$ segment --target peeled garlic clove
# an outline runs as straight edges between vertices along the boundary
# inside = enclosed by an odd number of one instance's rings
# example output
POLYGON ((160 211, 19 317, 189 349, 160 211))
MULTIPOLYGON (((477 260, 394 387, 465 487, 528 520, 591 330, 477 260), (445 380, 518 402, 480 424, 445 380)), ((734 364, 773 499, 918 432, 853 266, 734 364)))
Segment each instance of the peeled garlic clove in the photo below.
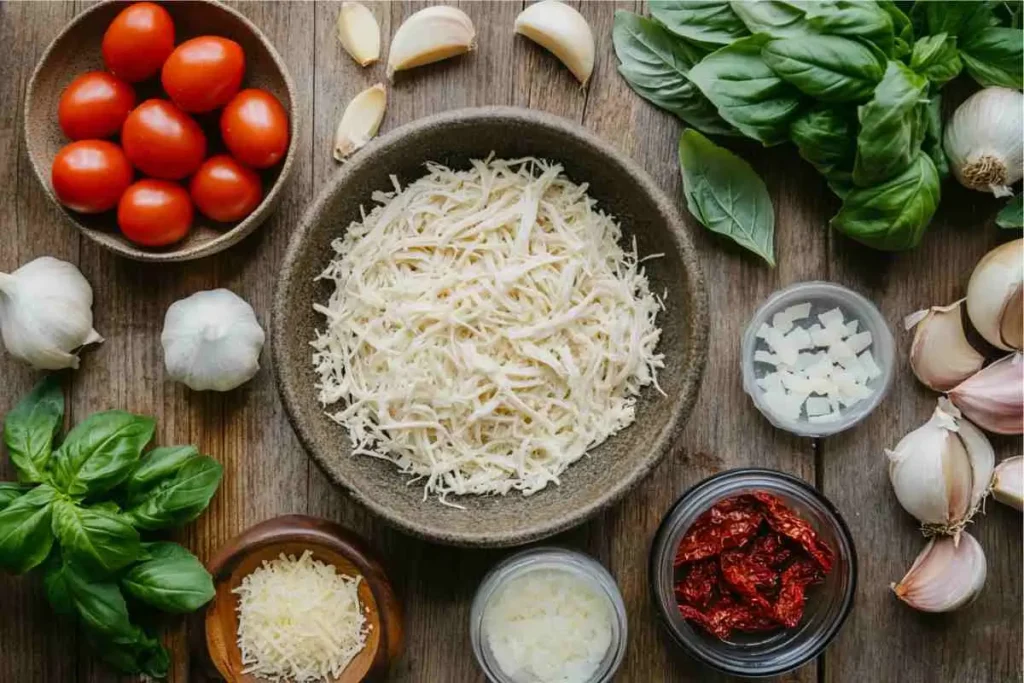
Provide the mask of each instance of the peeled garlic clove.
POLYGON ((372 12, 364 5, 358 2, 347 1, 342 3, 336 24, 338 38, 346 52, 361 66, 366 66, 378 60, 380 55, 380 28, 372 12))
POLYGON ((1016 456, 1005 460, 996 467, 992 481, 992 495, 998 501, 1020 511, 1024 510, 1024 457, 1016 456))
POLYGON ((515 32, 524 36, 537 43, 555 55, 584 86, 588 82, 593 70, 595 57, 595 43, 590 27, 582 15, 574 8, 557 0, 544 0, 525 8, 518 16, 515 22, 515 32))
POLYGON ((387 62, 387 73, 389 80, 396 71, 406 70, 442 60, 474 50, 476 33, 471 19, 458 8, 447 6, 436 6, 422 9, 406 19, 396 32, 392 41, 387 62))
POLYGON ((1006 243, 992 250, 979 261, 972 274, 967 289, 967 311, 972 324, 989 343, 1004 350, 1022 349, 1024 339, 1024 239, 1018 239, 1006 243))
POLYGON ((357 94, 346 108, 335 134, 334 145, 334 156, 336 160, 341 161, 365 144, 376 135, 384 115, 386 107, 386 91, 384 85, 379 83, 357 94))
POLYGON ((918 313, 908 317, 908 326, 917 325, 910 351, 910 362, 913 372, 923 384, 937 391, 947 391, 982 368, 985 358, 969 344, 964 331, 961 313, 961 301, 948 306, 931 308, 915 322, 918 313))
POLYGON ((984 368, 949 391, 949 397, 959 410, 982 429, 999 434, 1024 434, 1024 361, 1024 356, 1018 351, 984 368))
POLYGON ((962 532, 958 542, 949 537, 933 538, 915 560, 911 568, 899 583, 891 587, 900 599, 915 609, 926 612, 949 612, 967 605, 977 597, 984 585, 987 572, 987 561, 980 545, 968 532, 962 532))

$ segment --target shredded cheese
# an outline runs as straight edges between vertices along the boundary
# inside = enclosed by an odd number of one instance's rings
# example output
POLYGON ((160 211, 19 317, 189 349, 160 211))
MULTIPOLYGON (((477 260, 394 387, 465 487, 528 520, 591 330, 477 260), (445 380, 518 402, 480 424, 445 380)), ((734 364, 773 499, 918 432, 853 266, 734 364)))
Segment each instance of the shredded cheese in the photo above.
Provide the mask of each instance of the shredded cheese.
POLYGON ((320 401, 326 406, 342 404, 328 415, 348 430, 354 453, 386 459, 424 483, 424 495, 504 494, 517 489, 527 496, 558 481, 565 468, 634 420, 636 398, 643 387, 654 384, 664 357, 655 351, 661 332, 655 321, 663 302, 651 292, 633 242, 631 253, 620 248, 621 227, 587 195, 587 186, 571 183, 559 165, 529 157, 515 160, 473 160, 470 169, 457 171, 429 162, 426 175, 403 189, 393 176, 394 192, 374 192, 375 207, 331 245, 337 255, 320 277, 334 282, 335 289, 328 302, 313 305, 327 320, 313 343, 320 401))
POLYGON ((309 550, 298 559, 284 555, 261 566, 245 577, 233 592, 238 595, 238 644, 242 655, 243 673, 252 674, 276 683, 287 681, 298 683, 326 680, 339 675, 364 646, 369 627, 357 593, 361 577, 339 575, 334 566, 313 559, 309 550))

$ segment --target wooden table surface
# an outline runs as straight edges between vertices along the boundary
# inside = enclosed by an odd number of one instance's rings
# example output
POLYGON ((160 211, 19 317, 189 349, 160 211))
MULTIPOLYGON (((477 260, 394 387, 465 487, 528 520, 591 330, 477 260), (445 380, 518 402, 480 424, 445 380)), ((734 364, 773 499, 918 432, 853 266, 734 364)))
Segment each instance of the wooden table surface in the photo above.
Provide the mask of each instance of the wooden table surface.
MULTIPOLYGON (((893 597, 888 584, 900 578, 924 544, 913 520, 899 507, 889 487, 883 450, 929 417, 936 397, 914 382, 905 359, 909 339, 900 324, 905 313, 960 298, 976 259, 1009 234, 994 227, 995 200, 946 183, 941 210, 919 249, 891 256, 863 249, 826 229, 838 202, 791 147, 762 150, 752 143, 734 145, 764 175, 776 207, 778 265, 774 270, 708 233, 686 215, 706 275, 712 313, 711 344, 700 398, 680 442, 648 478, 612 510, 552 541, 587 551, 606 565, 617 579, 628 607, 629 645, 617 681, 642 683, 724 680, 676 651, 659 630, 648 596, 646 562, 649 543, 663 514, 684 489, 714 472, 750 464, 788 471, 815 484, 844 512, 858 547, 860 579, 855 608, 839 637, 819 660, 783 678, 788 681, 863 682, 1009 681, 1021 679, 1022 631, 1021 515, 995 502, 972 528, 988 555, 988 582, 978 602, 957 614, 916 614, 893 597), (741 331, 760 301, 782 286, 812 278, 836 281, 862 292, 878 304, 898 339, 900 362, 891 394, 869 419, 846 434, 819 441, 795 438, 770 427, 742 392, 738 354, 741 331)), ((193 443, 225 464, 224 483, 207 513, 176 536, 205 560, 241 529, 280 514, 298 512, 332 518, 369 537, 382 554, 406 608, 408 647, 391 680, 442 683, 483 681, 471 652, 468 631, 469 604, 480 578, 507 551, 472 551, 435 546, 397 533, 333 488, 305 454, 284 417, 265 348, 260 373, 246 386, 229 394, 194 393, 166 379, 159 340, 164 312, 172 302, 200 290, 226 286, 249 301, 267 325, 276 277, 293 226, 337 166, 330 153, 334 127, 350 97, 384 77, 384 66, 359 69, 340 47, 333 31, 338 4, 241 3, 236 6, 266 32, 288 63, 298 90, 301 141, 295 172, 280 208, 256 233, 225 253, 185 264, 150 265, 123 260, 89 242, 60 220, 31 172, 22 137, 22 105, 30 72, 45 46, 84 4, 77 2, 21 2, 0 5, 0 252, 0 270, 7 272, 44 253, 76 263, 95 288, 95 326, 107 341, 84 354, 81 370, 64 375, 72 421, 100 409, 119 408, 157 416, 157 443, 193 443)), ((599 48, 593 80, 584 92, 554 58, 511 31, 522 3, 460 3, 478 27, 479 50, 468 56, 408 73, 389 89, 389 104, 382 132, 436 111, 486 104, 514 105, 554 112, 599 134, 644 166, 684 212, 675 149, 682 124, 634 95, 617 74, 610 36, 615 6, 640 11, 633 3, 583 4, 599 48)), ((91 657, 85 641, 48 609, 39 579, 0 576, 0 683, 91 683, 120 680, 91 657)), ((204 680, 194 625, 178 622, 166 635, 173 652, 173 682, 204 680)), ((0 352, 0 413, 5 413, 39 376, 0 352)), ((420 4, 376 4, 386 50, 393 30, 420 4)), ((994 439, 1000 458, 1020 452, 1020 439, 994 439)), ((14 476, 5 458, 0 479, 14 476)))

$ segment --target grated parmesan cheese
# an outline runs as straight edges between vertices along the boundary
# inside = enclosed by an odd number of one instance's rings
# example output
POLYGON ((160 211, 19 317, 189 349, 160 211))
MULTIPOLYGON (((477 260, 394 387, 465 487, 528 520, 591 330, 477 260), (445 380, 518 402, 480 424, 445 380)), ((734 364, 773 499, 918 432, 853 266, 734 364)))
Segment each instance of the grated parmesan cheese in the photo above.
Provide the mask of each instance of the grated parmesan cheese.
POLYGON ((565 468, 634 420, 636 399, 642 387, 654 384, 664 357, 655 351, 661 332, 655 321, 662 304, 651 292, 634 244, 630 253, 620 248, 621 229, 613 218, 597 209, 585 186, 568 181, 560 165, 530 158, 514 160, 474 160, 469 170, 456 171, 428 162, 426 175, 402 190, 394 177, 395 191, 373 193, 378 205, 333 243, 335 258, 320 277, 335 283, 329 302, 313 306, 327 321, 313 344, 320 402, 341 407, 327 414, 348 430, 355 454, 384 458, 425 483, 424 497, 472 494, 534 493, 558 481, 565 468))
POLYGON ((261 566, 245 577, 233 592, 238 595, 238 645, 241 651, 244 671, 276 683, 286 681, 297 683, 325 680, 339 676, 348 664, 364 647, 369 627, 357 593, 361 578, 337 574, 335 567, 312 558, 308 550, 298 559, 283 554, 276 560, 263 562, 261 566))

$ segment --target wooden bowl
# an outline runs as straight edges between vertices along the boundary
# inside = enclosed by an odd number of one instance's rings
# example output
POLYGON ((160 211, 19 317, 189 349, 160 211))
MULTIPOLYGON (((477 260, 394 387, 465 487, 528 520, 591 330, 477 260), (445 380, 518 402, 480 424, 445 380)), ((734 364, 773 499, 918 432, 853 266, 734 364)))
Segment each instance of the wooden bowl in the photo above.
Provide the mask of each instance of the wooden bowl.
POLYGON ((267 561, 275 559, 282 553, 299 557, 308 549, 318 561, 332 564, 343 574, 363 577, 358 589, 359 602, 368 609, 367 620, 370 627, 364 648, 331 683, 353 683, 383 680, 390 666, 400 655, 403 647, 403 629, 401 609, 384 570, 362 538, 331 521, 302 515, 286 515, 257 524, 230 541, 213 559, 209 568, 215 583, 216 595, 207 608, 205 619, 205 639, 210 658, 217 671, 230 683, 259 683, 264 679, 242 672, 241 654, 237 644, 237 597, 232 591, 239 586, 243 578, 267 561))
POLYGON ((540 539, 576 525, 616 501, 640 481, 669 449, 695 402, 706 357, 708 322, 706 295, 696 252, 675 205, 639 166, 588 131, 559 117, 518 108, 490 107, 448 112, 416 121, 370 143, 338 170, 303 217, 290 242, 275 295, 271 338, 277 384, 290 419, 304 446, 328 477, 375 513, 407 532, 438 542, 468 546, 512 546, 540 539), (333 255, 331 244, 359 215, 360 204, 370 208, 372 191, 393 189, 388 174, 395 174, 403 186, 424 175, 424 161, 435 161, 465 169, 470 158, 484 158, 493 151, 499 159, 531 155, 560 161, 571 180, 589 183, 589 193, 601 208, 620 219, 626 246, 635 236, 640 255, 660 253, 665 257, 643 263, 653 291, 668 294, 658 320, 663 332, 659 346, 666 362, 657 379, 666 396, 649 386, 637 400, 636 421, 565 470, 560 482, 526 498, 514 491, 505 496, 465 496, 449 499, 466 507, 463 511, 429 499, 388 461, 353 454, 346 430, 327 417, 318 401, 309 343, 325 321, 311 306, 327 300, 333 287, 327 280, 315 281, 333 255))
MULTIPOLYGON (((102 36, 113 19, 128 4, 123 2, 103 2, 91 7, 74 18, 46 49, 29 82, 25 103, 24 132, 29 159, 45 191, 67 220, 93 241, 125 257, 146 261, 184 261, 210 255, 233 245, 250 233, 268 217, 280 200, 283 187, 293 168, 299 136, 294 84, 282 59, 267 38, 255 25, 234 9, 210 0, 183 0, 162 3, 174 19, 177 43, 199 35, 214 34, 232 39, 243 47, 246 57, 246 71, 243 86, 264 89, 276 96, 289 114, 290 142, 284 161, 262 172, 264 199, 248 217, 235 223, 217 223, 196 212, 193 228, 184 240, 164 248, 142 248, 123 238, 117 226, 116 211, 90 215, 73 212, 59 204, 51 186, 51 166, 56 153, 68 143, 58 124, 57 109, 61 93, 75 77, 88 71, 104 69, 100 48, 102 36)), ((195 117, 207 134, 209 155, 223 151, 219 133, 219 111, 195 117)), ((157 77, 135 85, 137 103, 153 97, 165 99, 157 77)))

